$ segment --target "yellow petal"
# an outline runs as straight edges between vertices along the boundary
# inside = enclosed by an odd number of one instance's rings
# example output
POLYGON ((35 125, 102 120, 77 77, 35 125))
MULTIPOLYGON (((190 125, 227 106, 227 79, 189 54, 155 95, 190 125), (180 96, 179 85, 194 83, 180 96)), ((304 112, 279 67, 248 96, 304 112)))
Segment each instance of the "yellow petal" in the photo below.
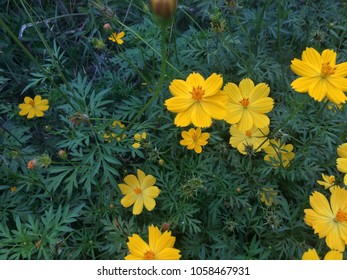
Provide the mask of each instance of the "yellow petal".
POLYGON ((308 92, 311 97, 320 102, 321 101, 323 100, 326 95, 327 91, 327 81, 324 79, 319 79, 321 80, 317 80, 317 82, 312 84, 308 92))
POLYGON ((200 154, 202 151, 202 147, 200 145, 196 144, 195 143, 194 150, 197 154, 200 154))
POLYGON ((322 52, 322 63, 328 63, 331 65, 329 66, 334 66, 336 63, 336 52, 335 52, 332 50, 327 49, 322 52))
POLYGON ((250 103, 252 103, 258 100, 263 98, 268 97, 269 93, 270 93, 270 89, 268 85, 264 83, 260 83, 255 86, 251 92, 249 97, 250 103))
POLYGON ((249 112, 253 119, 253 125, 258 128, 263 128, 269 126, 270 122, 270 120, 268 116, 264 114, 260 114, 250 110, 247 112, 249 112))
POLYGON ((296 91, 300 93, 308 92, 310 87, 313 83, 317 83, 320 78, 321 77, 316 76, 314 77, 302 77, 298 78, 291 83, 291 87, 296 91))
POLYGON ((223 80, 221 76, 215 73, 213 73, 205 82, 205 92, 204 96, 209 97, 207 96, 212 96, 218 93, 221 89, 223 84, 223 80))
POLYGON ((227 95, 229 99, 229 101, 236 104, 240 104, 240 102, 243 98, 241 92, 239 88, 236 84, 232 83, 228 83, 224 86, 223 90, 227 95))
POLYGON ((198 73, 193 72, 187 77, 186 81, 192 89, 194 86, 194 88, 201 87, 204 91, 205 89, 205 79, 198 73))
POLYGON ((34 100, 33 99, 29 97, 25 97, 24 100, 24 101, 26 104, 30 104, 32 107, 31 102, 32 104, 34 100))
POLYGON ((140 186, 139 182, 136 176, 132 174, 129 174, 131 175, 127 175, 124 179, 124 182, 128 185, 133 188, 139 188, 140 186))
POLYGON ((158 197, 158 196, 160 193, 160 189, 156 186, 152 186, 150 187, 149 187, 143 190, 142 192, 144 196, 154 198, 158 197))
POLYGON ((245 131, 250 130, 253 126, 253 119, 251 115, 248 110, 244 110, 243 113, 243 114, 239 122, 238 123, 238 129, 241 131, 245 131))
POLYGON ((342 143, 344 144, 339 145, 337 149, 337 154, 338 152, 339 157, 346 158, 347 158, 347 143, 342 143))
POLYGON ((327 97, 328 99, 335 104, 341 104, 346 102, 347 98, 343 91, 337 88, 329 82, 329 79, 327 84, 326 82, 327 88, 327 93, 326 91, 327 97))
POLYGON ((274 101, 272 98, 268 97, 263 97, 265 98, 262 98, 255 100, 249 104, 247 108, 251 111, 253 111, 257 113, 267 113, 271 111, 273 109, 274 105, 274 101))
POLYGON ((334 75, 335 76, 339 77, 343 77, 347 76, 347 62, 343 62, 345 63, 337 64, 336 67, 334 75))
POLYGON ((165 248, 156 255, 156 259, 159 260, 179 260, 181 258, 180 251, 178 249, 172 248, 165 248))
POLYGON ((153 225, 152 225, 148 227, 148 234, 149 246, 154 253, 157 253, 156 247, 157 249, 157 244, 162 234, 158 227, 156 227, 153 225))
POLYGON ((243 98, 249 98, 252 91, 254 87, 254 84, 252 80, 248 78, 245 78, 240 82, 239 87, 243 98))
POLYGON ((347 173, 347 158, 339 158, 336 160, 337 164, 337 168, 340 172, 347 173))
POLYGON ((133 256, 143 259, 145 253, 150 250, 150 249, 148 245, 139 235, 135 234, 133 234, 132 237, 129 237, 129 242, 127 242, 127 243, 129 250, 133 256))
POLYGON ((35 116, 35 109, 33 108, 32 107, 29 111, 28 115, 27 116, 28 119, 36 117, 35 116))
POLYGON ((134 188, 129 186, 126 184, 118 184, 118 186, 120 189, 122 193, 122 194, 126 195, 133 192, 134 188))
POLYGON ((243 106, 241 104, 237 105, 238 104, 229 103, 227 108, 228 108, 227 114, 224 119, 225 119, 225 121, 231 124, 235 124, 239 122, 243 115, 244 110, 245 110, 243 106))
POLYGON ((144 196, 143 201, 145 207, 148 211, 152 211, 154 208, 156 204, 155 200, 153 198, 149 197, 145 197, 144 196))
POLYGON ((332 250, 330 251, 325 255, 324 260, 343 260, 343 255, 342 253, 335 250, 332 250))
POLYGON ((214 119, 221 120, 226 116, 227 112, 227 96, 225 95, 221 95, 217 94, 211 97, 205 98, 199 103, 205 112, 214 119), (222 101, 221 103, 219 99, 219 97, 222 101))
POLYGON ((133 210, 133 214, 136 215, 140 214, 142 212, 143 208, 143 197, 141 194, 136 200, 134 204, 133 210))
POLYGON ((192 121, 192 118, 191 118, 193 110, 195 106, 196 105, 192 106, 187 110, 182 112, 180 112, 178 113, 175 118, 174 122, 176 126, 183 127, 190 125, 192 121))
POLYGON ((165 105, 169 111, 176 113, 182 112, 187 110, 193 105, 197 102, 189 96, 175 96, 165 101, 165 105))
POLYGON ((320 215, 324 217, 334 218, 334 214, 333 214, 328 201, 324 195, 316 191, 309 197, 310 204, 314 211, 315 211, 320 215))
POLYGON ((130 193, 125 196, 121 199, 121 203, 123 207, 127 208, 134 204, 138 197, 139 196, 135 193, 133 192, 131 193, 130 193))
POLYGON ((306 48, 306 49, 302 54, 302 60, 307 63, 311 64, 314 69, 315 69, 319 72, 320 71, 322 66, 321 63, 322 62, 321 55, 313 48, 306 48))
POLYGON ((197 102, 193 108, 192 114, 191 115, 192 123, 197 127, 201 127, 205 128, 206 127, 210 127, 212 123, 212 120, 208 113, 206 112, 199 102, 197 102))
POLYGON ((326 243, 329 248, 335 250, 342 252, 345 250, 345 243, 342 239, 340 235, 339 230, 337 226, 334 226, 333 228, 326 237, 326 243))
POLYGON ((317 69, 310 63, 305 62, 295 58, 291 62, 291 68, 294 73, 300 76, 309 77, 313 77, 320 76, 320 71, 317 69))
POLYGON ((175 96, 179 96, 186 97, 191 99, 191 95, 190 90, 191 90, 187 84, 187 82, 183 80, 176 79, 172 81, 169 87, 169 89, 172 95, 175 96))
POLYGON ((320 260, 320 259, 315 249, 307 249, 309 250, 305 252, 302 257, 302 260, 320 260))

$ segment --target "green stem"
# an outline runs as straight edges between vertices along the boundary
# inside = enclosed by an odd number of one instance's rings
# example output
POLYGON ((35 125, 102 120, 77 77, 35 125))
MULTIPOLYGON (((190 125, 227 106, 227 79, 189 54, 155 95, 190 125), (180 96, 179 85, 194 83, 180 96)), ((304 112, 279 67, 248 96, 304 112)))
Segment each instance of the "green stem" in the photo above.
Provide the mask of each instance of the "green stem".
POLYGON ((167 51, 166 44, 166 27, 163 26, 161 29, 161 34, 162 38, 161 45, 161 55, 162 59, 161 64, 161 69, 159 81, 155 91, 153 95, 145 105, 137 114, 129 124, 124 130, 129 130, 134 124, 142 114, 143 112, 147 110, 150 105, 157 99, 163 86, 164 80, 165 80, 166 68, 167 63, 166 58, 167 51))

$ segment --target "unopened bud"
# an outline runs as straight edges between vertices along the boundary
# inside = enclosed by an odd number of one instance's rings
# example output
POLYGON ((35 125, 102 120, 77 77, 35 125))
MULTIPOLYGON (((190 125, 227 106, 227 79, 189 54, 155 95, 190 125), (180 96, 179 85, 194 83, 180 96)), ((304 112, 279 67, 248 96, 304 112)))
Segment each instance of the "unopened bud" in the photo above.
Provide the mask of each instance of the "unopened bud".
POLYGON ((176 13, 177 5, 178 0, 149 0, 148 3, 150 9, 153 14, 161 24, 167 24, 171 22, 176 13))
POLYGON ((66 160, 68 156, 66 152, 66 151, 61 149, 61 151, 60 149, 57 153, 59 157, 60 158, 65 160, 65 158, 66 160))
POLYGON ((112 28, 110 24, 109 23, 105 23, 103 26, 104 30, 108 31, 112 30, 112 28))

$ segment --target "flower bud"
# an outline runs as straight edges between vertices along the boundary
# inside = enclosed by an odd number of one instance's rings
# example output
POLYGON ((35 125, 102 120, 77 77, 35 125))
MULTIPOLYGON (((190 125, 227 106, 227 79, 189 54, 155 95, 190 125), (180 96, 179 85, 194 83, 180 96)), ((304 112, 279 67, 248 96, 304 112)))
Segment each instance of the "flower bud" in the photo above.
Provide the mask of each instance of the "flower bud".
POLYGON ((110 24, 109 23, 105 23, 103 26, 103 29, 107 31, 113 30, 112 29, 112 28, 110 24))
POLYGON ((176 14, 177 4, 178 0, 149 0, 148 3, 150 10, 160 23, 165 24, 170 23, 175 15, 176 14))
POLYGON ((68 156, 66 151, 62 149, 57 152, 58 157, 64 160, 67 159, 68 156))

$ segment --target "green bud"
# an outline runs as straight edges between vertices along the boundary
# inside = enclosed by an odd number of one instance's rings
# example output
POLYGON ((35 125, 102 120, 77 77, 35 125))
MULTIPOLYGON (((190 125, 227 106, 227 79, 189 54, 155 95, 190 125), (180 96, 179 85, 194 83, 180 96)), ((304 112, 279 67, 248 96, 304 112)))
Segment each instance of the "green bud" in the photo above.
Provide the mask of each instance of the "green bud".
POLYGON ((148 3, 150 9, 153 14, 160 24, 166 25, 170 23, 173 19, 176 13, 177 6, 178 0, 149 0, 148 3))

